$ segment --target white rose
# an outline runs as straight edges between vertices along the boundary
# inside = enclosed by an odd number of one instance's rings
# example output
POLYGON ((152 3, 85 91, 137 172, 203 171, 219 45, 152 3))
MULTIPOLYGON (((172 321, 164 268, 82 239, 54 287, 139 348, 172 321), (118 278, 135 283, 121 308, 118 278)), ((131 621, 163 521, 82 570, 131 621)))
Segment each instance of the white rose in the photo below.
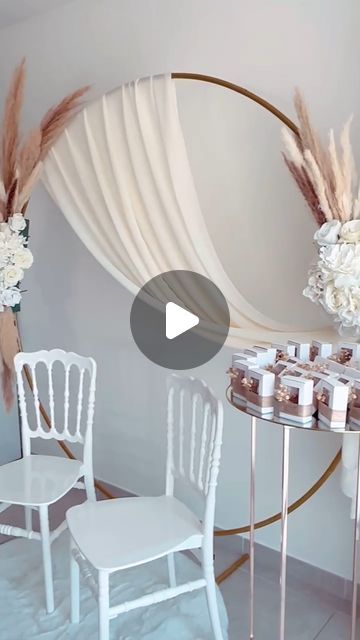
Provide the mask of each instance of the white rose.
POLYGON ((8 263, 9 264, 10 259, 10 255, 9 252, 6 247, 0 245, 0 269, 5 267, 8 263))
POLYGON ((1 295, 1 301, 2 305, 9 307, 12 307, 20 303, 21 299, 21 293, 18 288, 10 288, 4 290, 1 295))
POLYGON ((340 239, 342 242, 355 243, 360 243, 360 220, 351 220, 351 221, 344 223, 342 226, 340 234, 340 239))
POLYGON ((334 272, 345 274, 349 273, 352 274, 358 273, 360 277, 360 244, 357 245, 353 244, 338 244, 321 247, 320 251, 320 258, 321 268, 330 272, 334 272))
POLYGON ((357 274, 340 274, 342 275, 337 275, 334 279, 334 286, 339 289, 339 288, 346 289, 357 287, 359 283, 359 278, 357 274))
POLYGON ((7 247, 10 251, 15 252, 24 246, 24 242, 26 242, 25 238, 17 233, 13 232, 11 236, 7 239, 6 244, 7 247))
POLYGON ((8 222, 9 225, 12 231, 18 232, 24 230, 26 227, 26 221, 21 213, 14 213, 13 216, 9 217, 8 222))
POLYGON ((21 281, 24 275, 23 270, 15 265, 9 265, 4 268, 3 273, 3 280, 5 287, 12 287, 16 285, 20 281, 21 281))
POLYGON ((314 239, 319 245, 336 244, 338 241, 341 228, 341 222, 333 219, 332 221, 326 222, 318 229, 314 235, 314 239))
POLYGON ((22 269, 26 269, 30 268, 33 263, 33 256, 31 252, 28 248, 22 247, 16 251, 13 258, 14 265, 22 269))
POLYGON ((324 296, 322 300, 322 303, 326 311, 331 314, 338 314, 340 309, 348 306, 348 301, 347 296, 344 290, 336 288, 333 282, 329 282, 326 286, 324 292, 324 296))

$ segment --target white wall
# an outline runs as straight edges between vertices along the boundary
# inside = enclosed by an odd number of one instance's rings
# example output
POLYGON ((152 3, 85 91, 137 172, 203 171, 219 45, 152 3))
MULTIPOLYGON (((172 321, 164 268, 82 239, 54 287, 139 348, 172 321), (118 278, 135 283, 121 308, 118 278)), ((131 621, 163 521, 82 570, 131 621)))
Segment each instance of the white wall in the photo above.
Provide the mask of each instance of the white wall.
MULTIPOLYGON (((304 89, 320 128, 337 127, 360 102, 357 79, 359 52, 357 29, 359 14, 357 1, 304 0, 296 2, 269 0, 151 0, 80 0, 0 32, 0 94, 3 98, 11 69, 24 53, 28 59, 29 78, 25 120, 28 125, 34 124, 48 106, 69 91, 87 82, 95 84, 94 95, 137 77, 172 70, 194 71, 221 76, 258 92, 292 115, 291 96, 295 84, 304 89)), ((89 255, 48 196, 39 187, 31 202, 31 245, 37 259, 27 278, 21 321, 25 348, 30 349, 57 346, 95 355, 99 365, 99 375, 95 435, 95 466, 98 476, 142 494, 162 491, 165 371, 146 361, 132 341, 129 328, 131 297, 89 255)), ((215 147, 204 147, 204 162, 199 161, 201 148, 189 141, 193 166, 206 216, 219 248, 222 242, 228 269, 235 280, 239 277, 236 255, 242 259, 241 233, 238 245, 218 230, 236 222, 238 216, 256 212, 254 229, 261 230, 261 214, 265 232, 259 234, 252 253, 267 251, 278 275, 277 250, 284 254, 280 279, 266 281, 266 270, 255 269, 259 285, 266 294, 263 305, 283 304, 282 313, 290 313, 286 295, 281 295, 282 278, 300 292, 309 257, 312 225, 278 158, 275 123, 260 116, 248 115, 252 118, 263 118, 261 128, 247 139, 247 150, 254 139, 251 161, 242 155, 241 126, 232 138, 232 123, 227 134, 231 158, 239 158, 239 184, 231 161, 226 172, 221 168, 218 185, 214 179, 219 136, 207 140, 215 147), (273 215, 278 235, 292 229, 289 241, 267 249, 273 215), (267 151, 271 156, 260 172, 256 172, 256 158, 262 159, 267 151), (261 200, 264 188, 270 189, 271 197, 261 200), (297 250, 302 234, 304 253, 297 250), (244 181, 244 169, 250 166, 251 170, 244 181), (237 203, 244 190, 247 198, 237 203), (275 297, 269 294, 276 287, 275 297)), ((348 500, 341 495, 337 473, 309 504, 291 516, 289 550, 292 555, 342 575, 350 575, 352 534, 348 500)), ((217 525, 228 528, 248 521, 249 432, 246 420, 226 405, 223 463, 218 498, 217 525)), ((321 434, 296 433, 292 439, 291 498, 298 497, 322 472, 340 445, 339 438, 321 434)), ((280 432, 262 424, 259 430, 257 516, 261 519, 280 508, 280 432)), ((230 353, 225 349, 200 371, 219 395, 223 396, 230 353)), ((199 131, 199 143, 206 141, 201 115, 195 125, 190 123, 186 95, 181 107, 186 135, 199 131)), ((257 540, 274 548, 278 546, 278 526, 259 531, 257 540)), ((297 316, 317 313, 297 295, 290 306, 297 316)), ((245 243, 257 238, 246 221, 245 243)), ((238 107, 242 119, 248 107, 238 107)), ((354 127, 355 135, 359 133, 358 122, 354 127)), ((255 287, 249 285, 249 297, 255 287)))

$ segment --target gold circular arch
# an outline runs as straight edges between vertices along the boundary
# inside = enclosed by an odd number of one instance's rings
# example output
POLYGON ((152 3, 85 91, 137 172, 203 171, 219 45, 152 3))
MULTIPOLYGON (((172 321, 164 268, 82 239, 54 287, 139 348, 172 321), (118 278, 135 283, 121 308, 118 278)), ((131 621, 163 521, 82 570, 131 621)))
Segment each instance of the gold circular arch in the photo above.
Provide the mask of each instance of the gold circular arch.
MULTIPOLYGON (((217 85, 235 92, 251 100, 269 112, 277 118, 294 133, 298 136, 298 129, 295 123, 277 108, 265 99, 241 86, 217 77, 200 74, 183 72, 175 72, 170 75, 174 79, 181 79, 199 81, 217 85)), ((335 470, 341 459, 341 448, 339 450, 324 472, 316 482, 299 498, 290 505, 289 504, 288 513, 292 513, 307 501, 320 489, 335 470)), ((219 584, 227 578, 238 568, 248 560, 248 554, 245 554, 235 562, 217 577, 217 583, 219 584)), ((230 529, 224 529, 215 531, 214 535, 220 537, 241 534, 249 532, 250 525, 243 526, 230 529)), ((260 521, 255 524, 255 529, 259 529, 274 523, 281 519, 281 513, 277 513, 260 521)), ((109 499, 116 497, 97 480, 95 480, 96 489, 109 499)), ((51 429, 51 420, 44 406, 40 402, 40 412, 46 426, 51 429)), ((58 440, 58 444, 66 455, 70 458, 74 459, 75 457, 71 450, 64 442, 58 440)), ((25 368, 26 378, 31 392, 33 392, 33 383, 31 374, 29 369, 25 368)), ((15 319, 16 329, 18 333, 18 347, 21 352, 23 349, 17 321, 15 313, 15 319)))
MULTIPOLYGON (((263 98, 241 86, 217 77, 200 74, 181 72, 176 72, 171 74, 172 79, 184 79, 204 82, 223 87, 241 95, 254 102, 269 112, 277 118, 295 134, 299 135, 297 125, 282 112, 273 105, 263 98)), ((341 447, 326 469, 316 482, 299 498, 292 503, 288 508, 288 513, 292 513, 306 502, 321 488, 336 469, 341 460, 341 447)), ((244 554, 217 577, 217 583, 219 584, 227 578, 238 568, 248 560, 248 554, 244 554)), ((215 531, 214 536, 221 537, 246 533, 250 531, 250 524, 230 529, 224 529, 215 531)), ((255 529, 259 529, 277 522, 281 519, 281 511, 260 521, 255 524, 255 529)), ((227 391, 227 399, 229 400, 228 395, 227 391)))

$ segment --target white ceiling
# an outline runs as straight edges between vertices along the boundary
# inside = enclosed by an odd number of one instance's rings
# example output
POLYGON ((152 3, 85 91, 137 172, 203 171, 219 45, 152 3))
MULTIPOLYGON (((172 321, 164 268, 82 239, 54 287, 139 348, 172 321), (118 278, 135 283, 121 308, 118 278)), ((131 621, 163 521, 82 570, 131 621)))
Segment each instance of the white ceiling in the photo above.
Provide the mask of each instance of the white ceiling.
POLYGON ((27 19, 53 9, 61 5, 67 4, 70 0, 0 0, 0 29, 9 26, 27 19))

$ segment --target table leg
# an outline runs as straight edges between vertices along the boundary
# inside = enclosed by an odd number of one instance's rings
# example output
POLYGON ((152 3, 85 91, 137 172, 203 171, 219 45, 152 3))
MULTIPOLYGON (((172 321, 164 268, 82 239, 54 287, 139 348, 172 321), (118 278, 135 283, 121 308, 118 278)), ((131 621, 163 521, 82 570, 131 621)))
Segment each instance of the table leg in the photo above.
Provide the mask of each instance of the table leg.
POLYGON ((255 486, 256 464, 256 417, 252 416, 251 419, 251 463, 250 486, 250 531, 249 536, 250 548, 249 552, 250 560, 250 640, 254 640, 254 607, 255 585, 255 486))
POLYGON ((353 573, 352 596, 352 606, 351 629, 351 634, 350 636, 351 640, 356 640, 357 607, 357 597, 358 575, 358 557, 359 535, 360 511, 360 437, 358 434, 354 435, 357 439, 358 449, 357 474, 355 505, 354 541, 353 554, 353 573))
POLYGON ((286 602, 286 573, 287 551, 288 512, 288 497, 289 475, 289 461, 290 429, 284 425, 283 428, 282 466, 282 501, 281 524, 281 562, 280 585, 280 640, 285 640, 285 624, 286 602))

